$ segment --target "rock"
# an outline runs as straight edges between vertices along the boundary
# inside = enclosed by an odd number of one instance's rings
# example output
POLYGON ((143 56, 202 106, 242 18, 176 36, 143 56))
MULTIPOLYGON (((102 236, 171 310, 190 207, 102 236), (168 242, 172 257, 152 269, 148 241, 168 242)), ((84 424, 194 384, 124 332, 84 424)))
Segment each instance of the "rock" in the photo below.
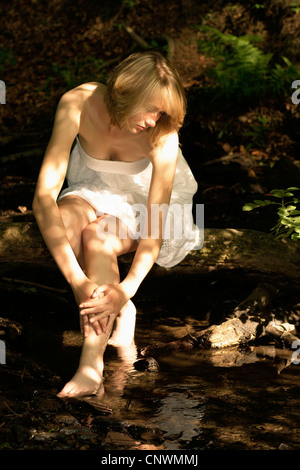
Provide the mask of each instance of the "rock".
POLYGON ((105 444, 113 445, 114 446, 118 448, 126 448, 124 449, 137 448, 135 447, 141 443, 136 441, 128 435, 124 433, 109 431, 105 438, 105 444))
POLYGON ((158 372, 159 368, 159 364, 158 363, 154 358, 150 357, 147 358, 141 359, 140 359, 134 363, 134 368, 135 366, 136 370, 141 371, 158 372))
POLYGON ((12 439, 13 441, 18 443, 18 444, 22 443, 30 438, 30 434, 29 430, 21 425, 17 424, 13 424, 11 428, 11 433, 12 439))
POLYGON ((69 414, 60 414, 56 416, 57 421, 62 424, 70 426, 71 425, 76 426, 80 426, 80 424, 76 418, 69 414))
POLYGON ((291 450, 291 447, 288 445, 284 443, 282 443, 278 446, 278 450, 291 450))
POLYGON ((81 441, 91 441, 96 442, 98 438, 97 434, 93 433, 90 429, 91 428, 81 426, 71 427, 62 428, 60 431, 61 434, 67 436, 76 436, 77 439, 81 441))
POLYGON ((57 432, 41 431, 43 432, 39 432, 33 436, 33 440, 36 442, 40 443, 44 443, 50 441, 57 440, 61 439, 61 435, 57 432))

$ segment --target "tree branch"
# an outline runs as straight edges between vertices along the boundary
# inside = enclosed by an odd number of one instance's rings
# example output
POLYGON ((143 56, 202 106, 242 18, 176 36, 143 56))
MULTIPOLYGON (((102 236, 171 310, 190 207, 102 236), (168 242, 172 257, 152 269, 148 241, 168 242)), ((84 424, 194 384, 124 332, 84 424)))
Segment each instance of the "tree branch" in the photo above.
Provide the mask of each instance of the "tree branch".
MULTIPOLYGON (((208 229, 204 230, 204 246, 199 250, 192 250, 180 264, 168 269, 155 265, 150 273, 156 275, 171 273, 201 273, 216 270, 228 270, 241 268, 249 272, 263 273, 270 276, 270 280, 287 281, 299 287, 300 282, 300 244, 287 239, 277 240, 271 235, 256 231, 248 230, 222 229, 208 229)), ((54 263, 35 222, 14 222, 8 223, 0 222, 0 261, 4 263, 17 262, 27 262, 39 264, 50 264, 54 263)), ((119 261, 126 271, 130 267, 134 254, 120 256, 119 261)))

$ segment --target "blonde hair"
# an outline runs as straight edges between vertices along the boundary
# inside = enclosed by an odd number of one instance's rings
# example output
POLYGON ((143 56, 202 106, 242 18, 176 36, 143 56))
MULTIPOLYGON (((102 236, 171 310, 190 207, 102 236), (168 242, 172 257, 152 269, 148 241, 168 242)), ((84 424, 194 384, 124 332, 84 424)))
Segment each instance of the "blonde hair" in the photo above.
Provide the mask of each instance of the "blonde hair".
POLYGON ((129 128, 129 118, 142 109, 155 102, 160 104, 160 109, 163 113, 157 122, 155 127, 147 129, 152 143, 156 146, 163 136, 175 131, 178 132, 183 124, 186 111, 186 99, 184 89, 174 65, 165 57, 157 51, 146 51, 132 54, 120 63, 113 71, 107 82, 107 86, 104 98, 112 123, 121 128, 129 128))

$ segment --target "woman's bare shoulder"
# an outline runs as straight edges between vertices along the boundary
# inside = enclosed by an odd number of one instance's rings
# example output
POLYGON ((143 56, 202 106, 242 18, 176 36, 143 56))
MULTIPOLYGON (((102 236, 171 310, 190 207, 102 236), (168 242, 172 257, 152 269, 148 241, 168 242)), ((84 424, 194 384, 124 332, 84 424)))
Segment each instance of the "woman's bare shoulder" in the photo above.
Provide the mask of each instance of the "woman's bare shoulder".
POLYGON ((105 85, 97 82, 89 82, 80 85, 64 93, 59 101, 63 105, 78 105, 81 107, 84 103, 87 100, 96 93, 102 94, 105 89, 105 85))
POLYGON ((173 161, 175 162, 177 158, 178 153, 179 141, 178 132, 173 132, 161 138, 160 142, 156 147, 152 148, 150 157, 152 162, 161 163, 169 163, 173 161))

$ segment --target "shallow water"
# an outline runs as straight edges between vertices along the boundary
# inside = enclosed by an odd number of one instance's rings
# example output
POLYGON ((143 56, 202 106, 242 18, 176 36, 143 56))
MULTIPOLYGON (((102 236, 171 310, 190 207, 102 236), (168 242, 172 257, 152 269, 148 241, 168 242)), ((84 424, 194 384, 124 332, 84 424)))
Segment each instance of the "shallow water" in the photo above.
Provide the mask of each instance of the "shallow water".
MULTIPOLYGON (((299 403, 300 381, 300 365, 290 363, 292 351, 277 350, 273 344, 241 348, 228 348, 220 350, 195 350, 168 354, 157 358, 159 368, 157 372, 139 371, 134 366, 137 350, 121 351, 109 346, 105 355, 104 395, 86 400, 96 413, 91 417, 88 409, 71 409, 66 420, 78 419, 81 424, 81 431, 87 431, 86 422, 94 434, 81 435, 79 445, 97 447, 107 450, 115 449, 212 450, 255 450, 300 449, 300 410, 299 403), (103 404, 110 409, 110 413, 97 413, 103 404)), ((43 304, 45 312, 41 314, 41 301, 37 299, 35 308, 31 297, 31 313, 25 314, 27 322, 25 340, 27 347, 26 355, 38 364, 42 364, 62 380, 60 384, 55 381, 53 386, 38 380, 32 384, 23 382, 23 365, 19 374, 3 375, 4 385, 0 387, 7 404, 3 408, 9 427, 16 416, 23 428, 22 441, 12 444, 18 447, 59 448, 66 446, 73 448, 78 429, 60 423, 60 402, 55 396, 61 386, 72 377, 77 366, 81 348, 81 336, 78 330, 78 319, 73 312, 60 312, 49 304, 43 304), (62 433, 73 432, 67 443, 61 440, 62 433), (19 413, 18 404, 24 408, 19 413), (34 436, 26 434, 28 429, 34 436)), ((152 344, 158 344, 181 338, 188 333, 196 336, 199 331, 215 321, 218 315, 224 318, 247 293, 241 291, 237 280, 223 276, 220 281, 213 279, 199 289, 199 282, 187 284, 183 293, 190 293, 185 301, 177 301, 174 295, 172 304, 168 301, 153 298, 160 290, 151 290, 148 301, 144 290, 141 301, 137 301, 136 349, 152 344), (220 283, 225 295, 221 296, 220 283)), ((164 300, 179 292, 174 283, 170 292, 162 288, 164 300)), ((20 312, 19 319, 24 320, 24 312, 17 309, 10 296, 8 306, 14 312, 20 312)), ((11 443, 10 439, 4 432, 4 439, 11 443)), ((252 286, 249 281, 247 288, 251 293, 252 286)))
MULTIPOLYGON (((298 449, 300 445, 300 410, 299 405, 300 379, 300 365, 293 364, 287 365, 289 352, 275 349, 274 345, 250 347, 245 349, 229 348, 215 351, 197 350, 173 353, 158 359, 159 368, 158 372, 137 371, 133 364, 136 358, 135 354, 123 352, 123 361, 119 358, 121 352, 109 346, 105 356, 105 370, 104 395, 99 397, 99 402, 111 407, 112 413, 107 419, 125 423, 131 433, 136 429, 136 444, 139 449, 242 449, 268 450, 277 449, 298 449)), ((146 306, 138 309, 136 335, 136 346, 139 347, 183 337, 188 331, 192 334, 203 327, 203 322, 190 317, 175 318, 164 309, 162 322, 160 309, 148 311, 146 306)), ((75 355, 79 353, 80 335, 75 331, 66 331, 64 335, 65 351, 71 347, 74 353, 69 358, 67 369, 73 374, 75 355)), ((111 445, 118 447, 118 437, 114 436, 103 448, 111 449, 111 445)), ((93 400, 96 407, 98 400, 93 400)))

